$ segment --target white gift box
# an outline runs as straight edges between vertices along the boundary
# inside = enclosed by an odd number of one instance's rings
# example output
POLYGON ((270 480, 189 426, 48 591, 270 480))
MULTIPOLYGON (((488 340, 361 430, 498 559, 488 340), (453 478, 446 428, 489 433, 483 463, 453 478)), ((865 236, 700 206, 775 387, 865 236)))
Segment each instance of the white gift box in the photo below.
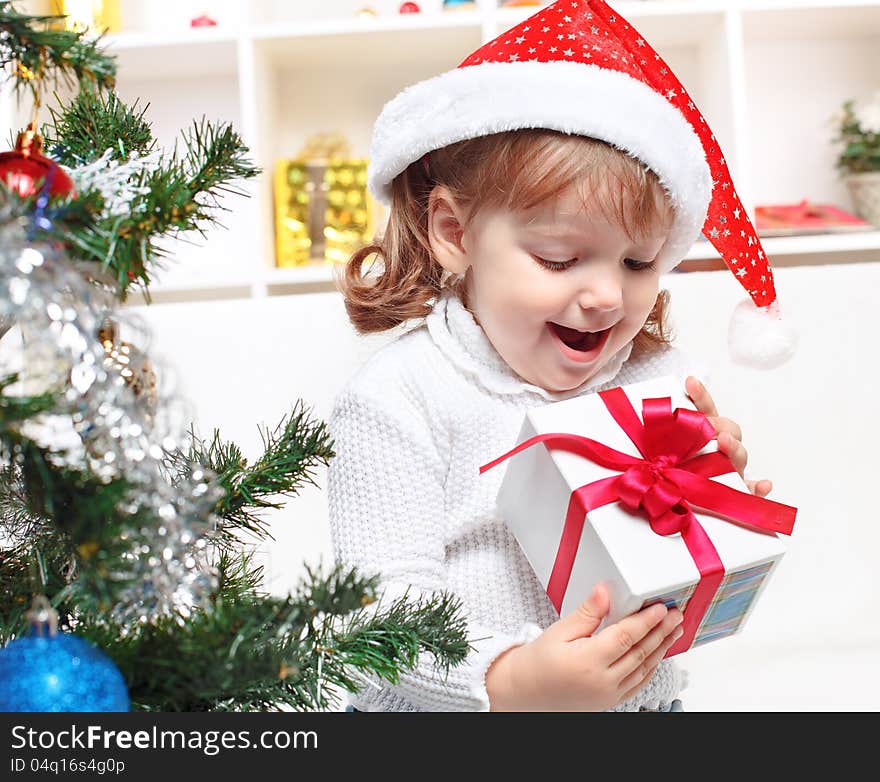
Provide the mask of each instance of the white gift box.
MULTIPOLYGON (((664 536, 653 531, 644 512, 632 512, 619 501, 588 511, 559 613, 566 616, 588 597, 597 581, 609 587, 611 606, 602 626, 613 623, 649 604, 662 601, 668 605, 675 604, 687 614, 687 603, 700 580, 700 572, 680 533, 664 536)), ((539 442, 510 458, 497 500, 501 514, 518 541, 541 583, 547 587, 555 562, 572 492, 585 485, 622 472, 604 467, 576 454, 552 449, 539 442)), ((757 531, 692 507, 696 519, 712 541, 724 567, 724 577, 694 634, 691 647, 739 632, 785 551, 784 539, 772 532, 757 531)), ((540 434, 567 433, 587 437, 628 455, 643 458, 630 438, 616 422, 598 394, 591 394, 531 409, 526 413, 517 444, 540 434)), ((695 409, 677 377, 664 377, 622 387, 640 420, 643 399, 669 397, 673 408, 695 409)), ((710 479, 749 495, 748 487, 736 471, 710 479)), ((697 454, 717 451, 717 441, 712 439, 697 454)), ((672 653, 683 651, 678 643, 672 653)))

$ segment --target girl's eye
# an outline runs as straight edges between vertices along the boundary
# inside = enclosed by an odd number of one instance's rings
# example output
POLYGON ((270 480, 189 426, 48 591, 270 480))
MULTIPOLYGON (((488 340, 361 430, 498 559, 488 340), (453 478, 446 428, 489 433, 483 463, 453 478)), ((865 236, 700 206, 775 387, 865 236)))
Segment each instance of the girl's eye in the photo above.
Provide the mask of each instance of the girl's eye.
MULTIPOLYGON (((562 271, 572 266, 577 262, 577 258, 570 259, 566 261, 555 261, 543 258, 539 256, 533 256, 544 267, 554 271, 562 271)), ((627 258, 624 262, 629 269, 635 271, 653 270, 655 267, 655 261, 640 261, 635 259, 627 258)))
POLYGON ((577 258, 570 259, 564 262, 554 261, 542 258, 538 256, 533 256, 542 266, 554 271, 561 271, 569 268, 577 262, 577 258))
POLYGON ((639 261, 634 259, 628 258, 625 263, 629 269, 636 271, 651 270, 655 268, 655 261, 639 261))

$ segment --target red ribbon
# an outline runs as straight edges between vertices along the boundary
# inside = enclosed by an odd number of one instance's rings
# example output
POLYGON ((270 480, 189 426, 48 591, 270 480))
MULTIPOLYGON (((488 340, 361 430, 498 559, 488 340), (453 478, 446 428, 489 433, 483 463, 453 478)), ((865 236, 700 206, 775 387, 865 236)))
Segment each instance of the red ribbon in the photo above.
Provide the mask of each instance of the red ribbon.
POLYGON ((791 535, 797 508, 748 494, 708 479, 736 471, 728 457, 718 451, 694 457, 715 435, 715 429, 703 413, 685 408, 671 409, 671 398, 643 399, 643 424, 621 387, 598 393, 610 413, 644 458, 630 456, 589 438, 563 432, 533 436, 480 469, 480 474, 539 442, 551 449, 574 453, 621 474, 586 484, 572 492, 557 554, 546 591, 558 613, 568 584, 588 511, 619 501, 631 510, 646 513, 653 532, 665 536, 680 533, 700 573, 700 579, 684 610, 683 634, 667 653, 667 657, 689 649, 724 575, 724 567, 714 546, 694 515, 691 505, 755 530, 791 535))

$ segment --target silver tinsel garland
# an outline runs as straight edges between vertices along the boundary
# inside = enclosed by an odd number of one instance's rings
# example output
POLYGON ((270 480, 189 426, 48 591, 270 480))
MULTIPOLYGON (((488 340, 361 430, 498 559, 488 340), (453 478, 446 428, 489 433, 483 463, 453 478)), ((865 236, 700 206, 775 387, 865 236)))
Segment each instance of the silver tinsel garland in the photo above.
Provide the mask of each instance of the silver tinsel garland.
MULTIPOLYGON (((212 512, 223 491, 201 465, 193 464, 182 474, 171 475, 164 464, 168 452, 189 447, 184 422, 167 413, 176 400, 161 397, 153 410, 136 397, 99 339, 99 331, 108 316, 125 324, 110 295, 85 278, 68 259, 46 246, 30 243, 21 222, 0 212, 0 322, 15 323, 21 330, 23 345, 23 377, 15 392, 30 395, 51 390, 62 400, 57 410, 22 425, 22 432, 56 452, 59 463, 85 468, 105 480, 122 476, 132 487, 118 513, 132 517, 132 529, 125 535, 132 543, 119 579, 128 585, 122 588, 112 612, 117 620, 147 622, 161 616, 173 616, 183 623, 193 608, 203 605, 216 584, 216 574, 209 563, 210 539, 218 521, 212 512), (134 521, 137 513, 155 521, 154 526, 138 526, 134 521)), ((1 375, 10 374, 10 368, 0 366, 1 375)))

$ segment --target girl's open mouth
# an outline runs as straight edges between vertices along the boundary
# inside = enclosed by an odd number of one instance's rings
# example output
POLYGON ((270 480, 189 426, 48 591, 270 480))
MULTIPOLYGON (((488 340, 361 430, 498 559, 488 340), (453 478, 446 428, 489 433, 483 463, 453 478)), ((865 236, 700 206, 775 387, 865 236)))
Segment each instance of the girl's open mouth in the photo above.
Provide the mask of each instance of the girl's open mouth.
POLYGON ((585 363, 591 361, 599 355, 612 328, 596 332, 582 331, 566 327, 556 323, 548 322, 549 329, 563 353, 568 358, 579 363, 585 363))

